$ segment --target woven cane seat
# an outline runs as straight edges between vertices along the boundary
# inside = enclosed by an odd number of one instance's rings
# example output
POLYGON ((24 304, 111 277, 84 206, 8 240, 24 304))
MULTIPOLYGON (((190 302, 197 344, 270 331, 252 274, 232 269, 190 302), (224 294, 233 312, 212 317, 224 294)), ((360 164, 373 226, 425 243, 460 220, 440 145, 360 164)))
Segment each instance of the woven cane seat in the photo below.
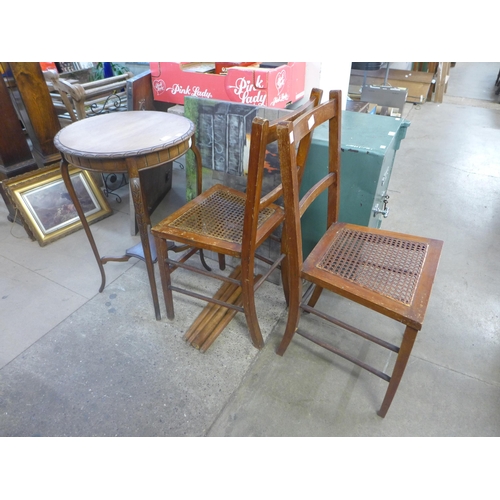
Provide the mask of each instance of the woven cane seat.
MULTIPOLYGON (((170 222, 169 226, 206 236, 226 241, 238 243, 242 243, 244 213, 246 200, 243 196, 227 190, 217 190, 212 193, 200 203, 194 205, 176 219, 170 222)), ((258 228, 276 211, 269 207, 264 209, 259 213, 258 228)))
POLYGON ((321 269, 383 295, 408 305, 412 302, 425 259, 428 247, 425 243, 406 240, 401 238, 343 228, 337 233, 323 258, 316 266, 321 269))

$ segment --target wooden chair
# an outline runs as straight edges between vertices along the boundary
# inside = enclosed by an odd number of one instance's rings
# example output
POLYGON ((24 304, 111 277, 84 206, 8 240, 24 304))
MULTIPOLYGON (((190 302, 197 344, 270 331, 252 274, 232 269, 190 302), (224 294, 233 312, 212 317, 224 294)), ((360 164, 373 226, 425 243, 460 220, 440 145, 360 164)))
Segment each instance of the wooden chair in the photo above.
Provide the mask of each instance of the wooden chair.
POLYGON ((278 127, 278 140, 284 197, 289 291, 289 308, 286 329, 277 351, 278 355, 283 355, 295 332, 328 350, 371 372, 389 383, 383 402, 378 415, 385 416, 396 392, 411 352, 417 333, 421 329, 439 260, 443 242, 436 240, 338 222, 340 175, 341 91, 332 91, 327 102, 292 122, 281 122, 278 127), (319 317, 396 353, 397 357, 391 376, 371 366, 317 337, 298 328, 301 310, 319 317), (346 323, 314 308, 324 288, 404 324, 405 330, 401 345, 396 346, 346 323), (308 147, 313 130, 324 122, 329 122, 329 144, 328 173, 300 199, 298 172, 301 150, 308 147), (317 196, 328 189, 327 231, 304 262, 302 255, 300 218, 317 196), (309 289, 302 295, 303 280, 309 282, 309 289))
MULTIPOLYGON (((267 145, 275 141, 278 121, 271 121, 257 117, 252 121, 246 194, 218 183, 202 193, 201 157, 198 150, 193 147, 197 160, 197 197, 152 228, 151 232, 155 239, 163 291, 168 319, 174 319, 173 291, 192 296, 223 308, 224 320, 217 313, 211 322, 220 320, 218 333, 237 312, 244 312, 253 345, 260 349, 264 344, 255 309, 254 292, 275 269, 279 267, 284 256, 280 255, 274 262, 257 254, 257 249, 284 222, 283 208, 275 203, 282 194, 281 184, 263 197, 261 193, 267 145), (224 281, 220 291, 211 298, 171 285, 171 274, 179 267, 224 281), (203 249, 218 253, 220 268, 224 270, 224 255, 240 258, 240 265, 227 277, 185 263, 195 253, 203 254, 203 249), (189 250, 177 260, 168 259, 169 242, 179 243, 189 250), (270 264, 267 272, 256 278, 254 272, 255 258, 270 264)), ((314 88, 307 103, 291 113, 287 119, 293 119, 319 104, 323 92, 314 88)), ((215 336, 211 333, 213 326, 207 319, 201 328, 206 330, 194 346, 206 351, 215 336)), ((191 341, 188 334, 186 340, 191 341)))

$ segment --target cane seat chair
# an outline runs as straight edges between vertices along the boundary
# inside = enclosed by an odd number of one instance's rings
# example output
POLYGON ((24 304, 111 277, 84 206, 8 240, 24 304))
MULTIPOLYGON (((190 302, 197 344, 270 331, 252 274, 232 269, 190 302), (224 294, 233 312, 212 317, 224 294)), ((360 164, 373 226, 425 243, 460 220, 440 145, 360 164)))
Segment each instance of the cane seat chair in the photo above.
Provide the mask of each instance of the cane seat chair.
POLYGON ((284 196, 289 294, 289 304, 287 325, 276 354, 284 354, 295 333, 348 360, 388 382, 388 387, 378 415, 385 416, 396 392, 410 355, 417 333, 422 327, 443 243, 437 240, 338 222, 340 178, 341 91, 331 91, 328 101, 292 122, 281 122, 278 127, 278 139, 284 196), (324 289, 344 297, 356 303, 404 324, 405 328, 401 344, 397 346, 320 311, 315 306, 324 289), (380 370, 339 349, 338 342, 325 341, 317 334, 299 328, 301 311, 315 315, 365 339, 397 353, 392 371, 387 369, 380 370), (297 164, 301 148, 309 146, 301 143, 322 123, 329 123, 329 141, 328 172, 300 200, 297 164), (304 262, 302 254, 300 218, 318 195, 327 189, 327 230, 304 262), (302 294, 304 283, 309 284, 306 292, 302 294))
MULTIPOLYGON (((254 292, 275 269, 279 268, 283 258, 281 254, 274 262, 257 254, 257 250, 284 221, 284 209, 275 203, 282 195, 281 184, 266 195, 262 196, 262 186, 267 145, 276 141, 278 120, 272 121, 257 117, 252 121, 246 193, 241 192, 228 186, 217 184, 202 192, 202 176, 199 152, 194 148, 198 161, 197 172, 198 196, 154 226, 151 231, 155 239, 163 293, 168 319, 174 319, 173 292, 182 293, 237 312, 244 312, 253 345, 259 349, 264 345, 255 307, 254 292), (171 275, 179 267, 224 281, 221 288, 212 298, 172 285, 171 275), (219 255, 219 269, 225 269, 225 256, 237 257, 241 263, 230 276, 195 267, 185 262, 196 253, 203 255, 203 250, 212 251, 219 255), (186 253, 176 260, 169 259, 168 253, 172 242, 181 244, 179 248, 187 247, 186 253), (270 264, 264 276, 254 277, 255 258, 270 264), (233 293, 222 292, 224 285, 232 286, 233 293)), ((318 105, 322 96, 322 91, 313 89, 309 100, 299 108, 284 119, 293 119, 318 105)))

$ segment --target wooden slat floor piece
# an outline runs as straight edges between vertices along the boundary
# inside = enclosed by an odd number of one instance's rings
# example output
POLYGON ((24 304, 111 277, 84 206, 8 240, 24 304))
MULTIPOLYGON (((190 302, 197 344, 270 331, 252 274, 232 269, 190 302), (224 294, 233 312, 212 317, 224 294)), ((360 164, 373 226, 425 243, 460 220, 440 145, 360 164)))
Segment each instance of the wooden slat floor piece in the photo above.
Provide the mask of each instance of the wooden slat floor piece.
MULTIPOLYGON (((233 318, 238 311, 221 306, 217 304, 208 303, 205 307, 194 321, 189 329, 184 335, 184 339, 194 347, 204 352, 208 349, 233 318)), ((221 286, 212 298, 236 305, 242 306, 241 287, 231 283, 223 282, 221 286)), ((237 266, 229 276, 234 279, 239 279, 241 274, 241 266, 237 266)), ((260 274, 256 279, 260 279, 260 274)))

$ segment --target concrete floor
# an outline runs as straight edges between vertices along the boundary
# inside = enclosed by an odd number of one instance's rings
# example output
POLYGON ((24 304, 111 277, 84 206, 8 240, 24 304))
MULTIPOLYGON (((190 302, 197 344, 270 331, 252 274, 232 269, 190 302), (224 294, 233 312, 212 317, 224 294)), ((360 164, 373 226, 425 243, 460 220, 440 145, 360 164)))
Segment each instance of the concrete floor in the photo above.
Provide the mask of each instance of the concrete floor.
MULTIPOLYGON (((28 239, 21 225, 8 223, 6 207, 0 207, 0 436, 500 436, 500 265, 496 259, 500 242, 500 103, 493 89, 500 63, 477 64, 459 63, 451 70, 448 91, 442 104, 407 105, 404 117, 412 123, 397 155, 389 189, 391 213, 382 228, 444 239, 445 245, 424 327, 419 335, 400 388, 385 419, 377 416, 387 383, 296 337, 282 358, 274 353, 283 331, 286 314, 282 293, 276 285, 264 284, 256 297, 266 347, 260 352, 251 347, 244 318, 237 316, 204 355, 185 343, 181 336, 204 305, 186 297, 176 296, 176 320, 168 321, 162 305, 162 320, 155 321, 144 263, 136 260, 106 264, 107 287, 99 294, 100 277, 90 248, 82 230, 42 248, 28 239)), ((128 193, 122 188, 123 203, 109 199, 115 214, 91 226, 101 255, 118 255, 140 240, 129 233, 128 193)), ((184 201, 184 169, 174 166, 174 188, 153 216, 153 223, 184 201)), ((387 328, 389 336, 399 336, 401 326, 356 310, 360 323, 387 328)), ((345 301, 323 294, 323 307, 348 315, 354 311, 345 301)), ((390 363, 371 347, 353 345, 360 357, 390 363)), ((197 277, 193 285, 204 291, 212 285, 197 277)), ((189 278, 178 270, 175 280, 184 281, 189 278)))

